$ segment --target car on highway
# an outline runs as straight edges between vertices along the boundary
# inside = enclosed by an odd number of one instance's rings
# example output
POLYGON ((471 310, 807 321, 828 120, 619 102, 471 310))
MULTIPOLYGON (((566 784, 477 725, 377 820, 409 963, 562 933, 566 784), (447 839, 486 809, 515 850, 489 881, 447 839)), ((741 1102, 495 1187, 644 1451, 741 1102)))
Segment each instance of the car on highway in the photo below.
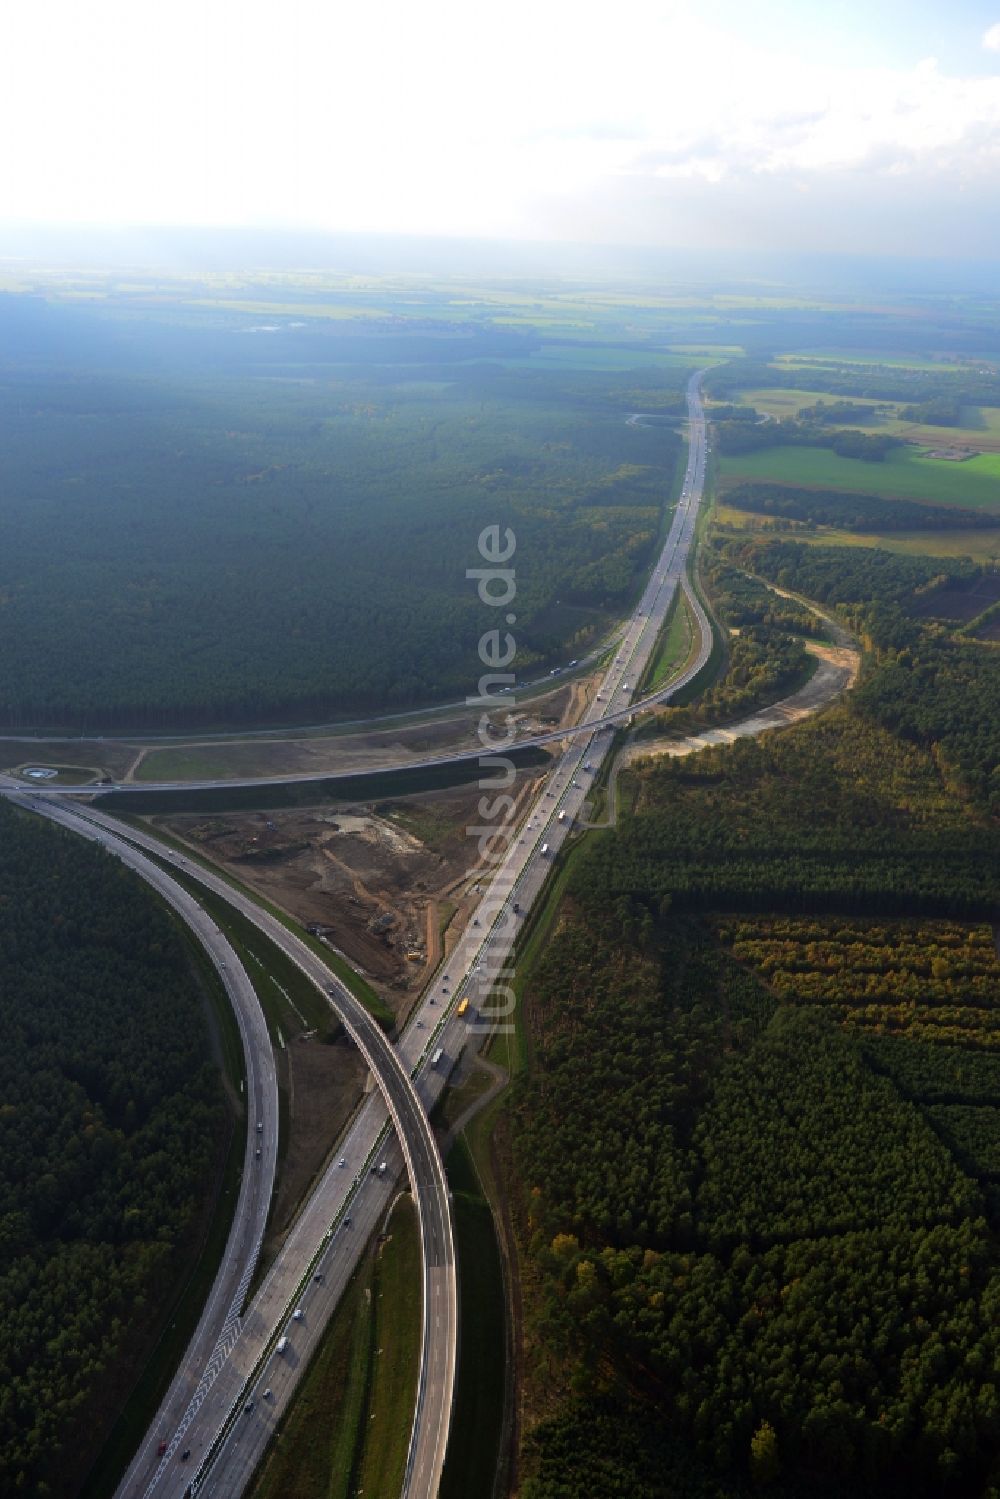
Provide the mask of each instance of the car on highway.
POLYGON ((304 1316, 303 1308, 299 1307, 293 1312, 293 1320, 297 1321, 301 1321, 304 1316))
POLYGON ((345 1157, 341 1157, 338 1162, 338 1166, 342 1169, 346 1167, 347 1163, 345 1157))

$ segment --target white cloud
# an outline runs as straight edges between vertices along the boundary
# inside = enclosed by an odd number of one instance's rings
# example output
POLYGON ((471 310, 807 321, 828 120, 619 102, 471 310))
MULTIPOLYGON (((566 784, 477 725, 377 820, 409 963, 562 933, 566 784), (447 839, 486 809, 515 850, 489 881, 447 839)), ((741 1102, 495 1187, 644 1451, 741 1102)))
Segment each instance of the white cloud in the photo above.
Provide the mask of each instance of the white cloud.
MULTIPOLYGON (((808 184, 909 183, 916 195, 938 182, 982 184, 988 196, 1000 193, 1000 76, 945 74, 933 60, 896 68, 837 65, 783 51, 780 41, 753 44, 707 21, 696 0, 618 0, 612 11, 568 0, 508 0, 504 7, 471 5, 462 0, 370 0, 363 7, 302 0, 159 0, 48 0, 10 10, 0 70, 0 210, 6 218, 183 223, 295 223, 337 228, 494 234, 543 232, 547 217, 572 222, 584 237, 615 237, 600 206, 628 195, 653 208, 700 189, 718 195, 786 182, 789 198, 808 184)), ((1000 51, 1000 22, 982 42, 1000 51)))
POLYGON ((983 35, 982 40, 982 47, 987 50, 996 52, 1000 52, 1000 21, 990 26, 983 35))

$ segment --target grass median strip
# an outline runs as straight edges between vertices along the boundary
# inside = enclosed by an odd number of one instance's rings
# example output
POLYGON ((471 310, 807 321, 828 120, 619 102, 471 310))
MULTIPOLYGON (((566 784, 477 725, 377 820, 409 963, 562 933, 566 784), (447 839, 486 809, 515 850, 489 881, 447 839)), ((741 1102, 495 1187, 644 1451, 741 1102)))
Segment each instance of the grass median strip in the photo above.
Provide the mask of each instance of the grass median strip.
POLYGON ((409 1195, 398 1198, 384 1236, 360 1264, 284 1419, 265 1464, 250 1494, 252 1499, 349 1499, 362 1490, 367 1499, 398 1499, 409 1443, 419 1361, 421 1310, 420 1244, 415 1210, 409 1195))
POLYGON ((472 1495, 490 1499, 500 1459, 500 1443, 503 1431, 505 1388, 506 1314, 503 1272, 492 1212, 484 1195, 464 1137, 456 1143, 448 1157, 448 1176, 454 1195, 454 1213, 460 1272, 460 1317, 461 1341, 455 1415, 441 1489, 441 1499, 469 1499, 472 1495))
POLYGON ((355 1273, 271 1447, 270 1453, 250 1493, 250 1499, 344 1499, 356 1492, 352 1480, 370 1373, 373 1255, 368 1253, 355 1273))

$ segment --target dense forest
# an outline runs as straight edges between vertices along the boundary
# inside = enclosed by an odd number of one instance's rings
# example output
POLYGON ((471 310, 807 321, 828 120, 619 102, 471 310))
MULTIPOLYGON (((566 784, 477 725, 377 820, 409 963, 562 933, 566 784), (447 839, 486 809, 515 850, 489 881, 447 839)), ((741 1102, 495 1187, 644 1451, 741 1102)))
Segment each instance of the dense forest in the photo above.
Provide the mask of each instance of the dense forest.
POLYGON ((772 910, 990 917, 1000 901, 1000 868, 997 838, 991 827, 971 820, 965 806, 942 786, 940 771, 930 753, 842 706, 790 733, 708 749, 683 761, 660 761, 638 778, 638 806, 613 837, 591 841, 579 858, 578 886, 613 909, 630 930, 655 917, 664 897, 677 909, 772 910))
POLYGON ((962 1125, 920 1108, 820 1007, 781 1005, 697 925, 666 914, 626 939, 588 900, 569 912, 530 983, 536 1065, 515 1106, 514 1145, 522 1198, 521 1238, 530 1260, 531 1384, 546 1391, 549 1412, 526 1446, 526 1499, 624 1494, 600 1465, 587 1429, 593 1410, 616 1411, 637 1431, 633 1459, 651 1494, 737 1493, 750 1477, 789 1493, 885 1494, 979 1492, 995 1455, 1000 1409, 995 1360, 1000 1352, 1000 1267, 982 1190, 957 1159, 946 1132, 962 1125), (686 1480, 658 1487, 641 1454, 680 1441, 696 1459, 686 1480))
POLYGON ((875 463, 882 462, 888 453, 902 444, 902 439, 888 434, 871 434, 848 428, 841 429, 828 426, 825 421, 808 420, 802 415, 797 418, 786 418, 759 424, 751 424, 743 420, 716 421, 712 427, 722 454, 744 454, 775 446, 805 446, 830 448, 837 456, 875 463))
POLYGON ((867 675, 847 703, 792 731, 637 768, 616 829, 590 837, 575 853, 558 925, 524 983, 533 1059, 513 1106, 511 1129, 525 1290, 528 1434, 522 1448, 525 1499, 586 1499, 634 1492, 653 1499, 737 1496, 765 1488, 779 1497, 995 1495, 1000 1489, 1000 1030, 995 1012, 1000 972, 990 924, 1000 904, 1000 840, 993 817, 999 712, 992 652, 957 635, 945 615, 989 578, 971 563, 745 539, 722 540, 705 555, 729 611, 784 607, 739 567, 839 609, 867 644, 867 675))
POLYGON ((669 425, 628 424, 630 410, 675 411, 683 385, 674 371, 522 368, 537 340, 481 331, 447 337, 420 329, 329 340, 310 329, 281 337, 287 359, 263 363, 246 331, 189 329, 182 322, 164 328, 130 323, 131 340, 25 366, 10 356, 0 367, 0 416, 6 439, 0 500, 0 645, 5 661, 0 717, 5 726, 112 729, 328 718, 340 711, 400 707, 473 691, 480 670, 477 641, 492 624, 466 571, 482 564, 477 540, 485 525, 511 526, 516 536, 517 672, 574 654, 638 588, 663 522, 681 443, 669 425), (146 341, 163 356, 161 371, 126 368, 146 341), (207 373, 197 358, 205 344, 217 367, 207 373))
POLYGON ((218 1072, 211 1060, 202 996, 184 943, 160 905, 133 874, 88 843, 0 804, 0 1073, 0 1488, 5 1494, 71 1494, 77 1491, 133 1380, 176 1279, 191 1258, 230 1123, 218 1072))
POLYGON ((865 548, 814 547, 785 541, 771 540, 727 544, 725 555, 782 586, 840 608, 874 655, 873 667, 852 700, 857 712, 932 753, 941 771, 985 807, 1000 812, 1000 678, 992 649, 955 633, 936 621, 974 617, 997 597, 993 574, 967 561, 896 555, 865 548))

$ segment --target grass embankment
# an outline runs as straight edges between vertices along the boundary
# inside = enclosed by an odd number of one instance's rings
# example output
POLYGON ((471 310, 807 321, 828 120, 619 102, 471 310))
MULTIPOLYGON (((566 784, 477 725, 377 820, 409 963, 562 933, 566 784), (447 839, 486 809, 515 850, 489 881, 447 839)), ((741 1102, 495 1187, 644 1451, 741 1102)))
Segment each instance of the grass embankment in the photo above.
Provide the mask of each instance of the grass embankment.
MULTIPOLYGON (((202 1241, 184 1279, 163 1309, 160 1335, 80 1492, 81 1499, 98 1499, 113 1492, 147 1430, 193 1335, 223 1256, 237 1202, 246 1143, 245 1113, 234 1111, 233 1124, 215 1188, 214 1204, 204 1228, 202 1241)), ((209 1013, 209 1023, 231 1099, 245 1098, 245 1067, 238 1027, 219 977, 200 944, 186 926, 171 912, 201 983, 209 1013)))
MULTIPOLYGON (((311 806, 324 801, 373 801, 410 796, 422 792, 463 785, 478 780, 481 772, 478 754, 442 765, 328 777, 307 781, 276 781, 244 786, 138 792, 108 792, 95 799, 100 809, 115 815, 123 812, 138 815, 250 811, 311 806)), ((540 748, 511 749, 508 756, 520 767, 544 764, 551 757, 540 748)))
MULTIPOLYGON (((297 921, 257 892, 248 888, 224 869, 210 861, 190 845, 181 841, 159 826, 150 826, 142 817, 130 816, 122 809, 114 809, 110 814, 124 824, 124 836, 128 836, 128 827, 133 826, 157 838, 164 846, 182 854, 190 864, 200 866, 257 904, 309 948, 368 1010, 384 1029, 392 1030, 396 1021, 391 1010, 374 988, 341 957, 317 938, 305 931, 297 921)), ((219 901, 219 909, 225 916, 225 923, 217 916, 218 925, 224 925, 240 914, 228 902, 212 894, 192 875, 188 886, 208 908, 208 899, 219 901)), ((315 995, 315 988, 290 960, 282 958, 291 973, 315 995)), ((258 929, 251 923, 247 923, 259 950, 264 942, 273 953, 281 952, 267 939, 257 935, 258 929)), ((185 884, 185 873, 164 858, 164 867, 185 884)), ((313 1014, 329 1019, 329 1008, 320 1006, 313 1014)))
POLYGON ((724 668, 727 660, 727 653, 723 636, 716 624, 703 589, 693 581, 692 585, 709 617, 712 639, 711 650, 704 665, 689 682, 680 687, 671 695, 669 702, 671 707, 682 707, 690 704, 710 687, 720 675, 724 668))
POLYGON ((690 654, 694 638, 694 625, 686 598, 678 587, 671 603, 666 620, 658 638, 654 652, 639 684, 638 696, 649 694, 662 686, 683 667, 690 654))
POLYGON ((272 1446, 270 1455, 251 1493, 255 1499, 350 1499, 360 1491, 369 1499, 397 1499, 405 1466, 416 1387, 420 1339, 420 1251, 415 1210, 409 1197, 399 1198, 390 1218, 387 1241, 365 1257, 335 1315, 272 1446))
POLYGON ((504 1028, 498 1029, 485 1048, 484 1055, 507 1071, 511 1079, 524 1069, 529 1059, 528 1041, 523 1025, 523 988, 525 977, 548 938, 560 903, 571 873, 579 842, 574 840, 556 856, 552 877, 546 885, 543 900, 535 903, 518 938, 507 967, 513 976, 510 981, 515 997, 514 1011, 504 1028))
POLYGON ((416 1212, 409 1197, 399 1199, 389 1224, 389 1240, 381 1249, 376 1266, 372 1337, 374 1352, 366 1420, 363 1424, 363 1453, 358 1467, 359 1489, 370 1499, 396 1499, 401 1490, 411 1430, 410 1415, 414 1408, 419 1361, 421 1322, 421 1257, 416 1212))
POLYGON ((460 1139, 449 1154, 447 1168, 452 1191, 460 1277, 460 1333, 459 1378, 451 1437, 441 1488, 441 1499, 491 1499, 500 1460, 500 1444, 504 1427, 505 1370, 507 1346, 506 1303, 502 1263, 491 1209, 485 1197, 467 1144, 460 1139))
POLYGON ((373 1258, 369 1253, 358 1268, 286 1416, 250 1494, 252 1499, 346 1499, 357 1491, 352 1485, 354 1452, 363 1416, 369 1369, 373 1258))
MULTIPOLYGON (((1000 453, 981 453, 962 462, 930 459, 907 447, 892 449, 881 463, 840 457, 824 447, 775 446, 744 454, 719 457, 722 498, 726 487, 737 482, 758 481, 900 497, 920 501, 1000 512, 1000 453)), ((949 445, 947 429, 942 429, 941 447, 949 445)))

